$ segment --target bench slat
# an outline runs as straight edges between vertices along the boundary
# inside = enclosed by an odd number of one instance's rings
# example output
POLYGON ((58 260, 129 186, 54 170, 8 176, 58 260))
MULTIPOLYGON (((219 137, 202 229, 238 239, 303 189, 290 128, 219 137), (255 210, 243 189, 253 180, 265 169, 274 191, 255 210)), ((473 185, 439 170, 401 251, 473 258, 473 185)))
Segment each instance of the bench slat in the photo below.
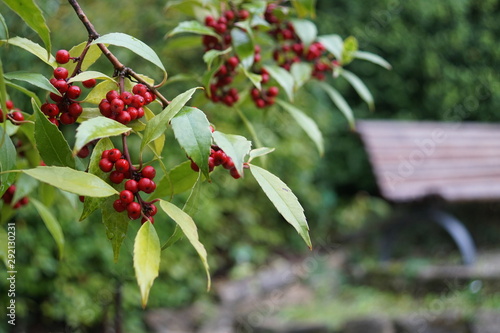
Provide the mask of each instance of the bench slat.
POLYGON ((458 123, 391 121, 358 121, 357 130, 363 141, 375 174, 382 195, 389 200, 404 201, 414 200, 429 195, 439 195, 450 201, 500 199, 500 125, 468 122, 458 123))

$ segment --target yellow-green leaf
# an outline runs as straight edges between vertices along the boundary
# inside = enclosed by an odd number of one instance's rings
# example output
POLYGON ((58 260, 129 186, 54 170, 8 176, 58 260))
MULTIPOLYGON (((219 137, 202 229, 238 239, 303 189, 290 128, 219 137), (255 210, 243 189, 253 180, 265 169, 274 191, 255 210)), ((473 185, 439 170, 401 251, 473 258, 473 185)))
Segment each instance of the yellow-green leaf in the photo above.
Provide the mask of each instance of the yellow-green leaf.
POLYGON ((154 226, 150 222, 146 222, 140 228, 136 236, 134 244, 134 254, 133 258, 136 277, 140 290, 143 309, 146 306, 151 288, 154 280, 158 275, 159 271, 161 251, 160 242, 154 226))
POLYGON ((54 239, 58 247, 59 252, 59 256, 60 260, 63 256, 64 250, 64 245, 65 241, 61 226, 57 220, 47 207, 40 202, 35 199, 31 198, 31 201, 37 210, 40 216, 44 222, 47 228, 54 239))
POLYGON ((91 174, 66 167, 46 166, 40 166, 35 168, 22 170, 25 173, 38 180, 63 190, 80 195, 98 197, 106 197, 118 193, 115 189, 98 177, 91 174))
POLYGON ((167 215, 175 221, 191 244, 195 249, 200 257, 206 272, 207 276, 207 289, 210 289, 211 285, 211 280, 210 276, 206 250, 202 243, 199 240, 196 224, 193 220, 190 215, 185 212, 175 205, 167 201, 160 200, 160 206, 167 215))

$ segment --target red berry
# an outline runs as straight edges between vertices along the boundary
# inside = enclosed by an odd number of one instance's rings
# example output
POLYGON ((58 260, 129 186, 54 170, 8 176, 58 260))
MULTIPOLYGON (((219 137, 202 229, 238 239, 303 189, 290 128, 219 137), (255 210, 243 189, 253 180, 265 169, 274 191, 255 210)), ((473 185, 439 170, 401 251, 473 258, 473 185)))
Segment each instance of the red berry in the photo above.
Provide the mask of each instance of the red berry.
POLYGON ((79 86, 73 85, 69 87, 66 93, 66 96, 71 99, 76 99, 80 96, 81 92, 81 88, 79 86))
POLYGON ((120 94, 120 99, 125 103, 123 104, 128 105, 130 104, 132 100, 133 94, 129 92, 124 92, 120 94))
POLYGON ((124 102, 124 101, 118 98, 114 98, 110 103, 111 110, 116 113, 118 113, 124 110, 125 103, 124 102))
POLYGON ((269 88, 267 92, 267 96, 272 97, 276 97, 279 93, 279 88, 275 86, 273 86, 269 88))
POLYGON ((214 28, 217 33, 221 34, 225 33, 227 29, 227 25, 224 23, 217 23, 214 28))
POLYGON ((68 51, 66 50, 60 50, 58 51, 57 51, 55 56, 56 62, 60 64, 64 64, 68 63, 70 59, 70 55, 68 51))
POLYGON ((155 190, 156 186, 156 185, 151 179, 147 178, 141 178, 138 183, 138 189, 146 193, 151 193, 155 190))
POLYGON ((139 108, 145 105, 145 98, 140 95, 134 95, 130 104, 130 106, 137 108, 139 108))
POLYGON ((139 95, 143 95, 144 93, 148 91, 148 87, 142 84, 136 84, 133 88, 132 90, 133 94, 139 95))
POLYGON ((235 68, 239 63, 239 59, 235 56, 231 57, 227 60, 228 65, 233 68, 235 68))
POLYGON ((262 99, 257 99, 255 102, 256 106, 259 108, 264 108, 266 106, 266 102, 262 99))
POLYGON ((6 103, 7 110, 8 109, 10 110, 14 108, 14 104, 11 100, 7 100, 6 103))
POLYGON ((241 177, 241 176, 238 172, 236 168, 232 168, 228 171, 230 171, 230 175, 235 179, 237 179, 241 177))
POLYGON ((90 151, 88 147, 89 146, 84 146, 77 154, 77 156, 81 158, 85 158, 89 155, 90 151))
POLYGON ((80 104, 75 102, 76 103, 71 103, 68 107, 68 113, 75 118, 78 118, 81 114, 83 111, 83 110, 80 104))
POLYGON ((124 173, 119 172, 115 170, 111 172, 109 178, 110 176, 110 181, 116 184, 120 184, 124 179, 125 177, 124 173))
POLYGON ((205 25, 211 27, 213 27, 215 25, 216 21, 211 15, 205 17, 205 25))
POLYGON ((46 115, 50 117, 56 117, 59 113, 60 112, 58 107, 56 104, 48 103, 44 103, 41 107, 41 111, 46 115))
POLYGON ((224 16, 228 21, 232 21, 235 17, 235 13, 233 11, 229 10, 224 12, 224 16))
POLYGON ((103 115, 106 117, 108 117, 112 115, 111 105, 107 99, 103 99, 100 103, 99 105, 99 109, 102 115, 103 115))
POLYGON ((123 204, 123 202, 119 199, 118 199, 113 202, 113 208, 118 212, 122 212, 126 210, 127 205, 123 204))
POLYGON ((115 164, 115 169, 119 172, 124 173, 128 171, 130 167, 130 166, 129 162, 125 159, 122 158, 122 159, 117 160, 115 164))
POLYGON ((150 92, 149 91, 145 92, 145 93, 141 95, 144 99, 144 101, 145 105, 150 104, 153 100, 153 94, 150 92))
POLYGON ((68 85, 65 79, 59 79, 53 84, 56 89, 61 93, 66 93, 68 89, 68 85))
POLYGON ((229 170, 233 168, 234 168, 234 162, 228 155, 224 163, 222 164, 224 168, 229 170))
POLYGON ((128 107, 126 111, 130 116, 131 121, 137 119, 139 113, 137 109, 133 107, 128 107))
POLYGON ((54 124, 54 125, 59 126, 59 122, 58 119, 54 118, 49 118, 49 121, 54 124))
POLYGON ((124 183, 124 188, 127 190, 133 192, 131 193, 135 193, 139 191, 138 184, 138 182, 132 179, 129 180, 124 183))
POLYGON ((192 160, 190 165, 192 170, 196 172, 199 172, 200 170, 197 164, 193 161, 192 160))
POLYGON ((148 221, 152 223, 153 225, 154 223, 154 218, 151 216, 147 216, 149 217, 143 217, 141 220, 141 224, 143 224, 147 222, 148 221))
POLYGON ((96 79, 88 79, 90 80, 86 80, 82 82, 83 86, 86 88, 92 88, 97 84, 96 79))
POLYGON ((115 99, 119 98, 120 96, 120 95, 117 91, 113 90, 109 91, 106 95, 106 99, 110 102, 115 99))
POLYGON ((104 150, 101 154, 101 158, 106 158, 107 160, 109 153, 110 150, 104 150))
POLYGON ((76 117, 75 119, 72 115, 67 112, 66 113, 62 113, 59 118, 60 122, 63 124, 67 125, 72 124, 76 122, 76 117))
POLYGON ((62 67, 57 67, 53 72, 54 78, 58 79, 66 79, 68 76, 68 71, 66 68, 62 67))
POLYGON ((131 120, 131 115, 126 111, 120 111, 116 118, 116 122, 117 121, 122 124, 128 124, 131 120))
POLYGON ((10 113, 11 118, 16 121, 23 121, 24 119, 24 117, 22 113, 18 111, 13 111, 15 112, 10 113))
POLYGON ((132 202, 128 204, 126 208, 128 213, 128 217, 133 220, 139 218, 141 215, 141 205, 138 203, 136 202, 132 202))
POLYGON ((153 204, 151 204, 148 209, 148 214, 151 216, 153 216, 157 214, 157 207, 153 204))
POLYGON ((104 172, 110 172, 113 168, 113 162, 106 158, 102 158, 99 162, 99 168, 104 172))
POLYGON ((134 195, 131 191, 127 190, 124 190, 119 193, 120 198, 121 202, 124 204, 128 204, 134 201, 134 195))
POLYGON ((137 108, 138 113, 137 118, 138 119, 143 117, 144 115, 144 109, 142 107, 138 107, 140 108, 137 108))
POLYGON ((156 175, 156 171, 154 167, 152 166, 145 166, 142 171, 141 174, 143 177, 151 179, 151 180, 154 179, 155 175, 156 175))
POLYGON ((117 161, 121 158, 122 154, 120 150, 116 148, 112 148, 114 149, 109 150, 108 154, 108 158, 111 162, 115 163, 117 161))
POLYGON ((240 20, 245 20, 249 17, 250 13, 246 10, 245 9, 241 9, 240 11, 239 9, 238 15, 240 20))

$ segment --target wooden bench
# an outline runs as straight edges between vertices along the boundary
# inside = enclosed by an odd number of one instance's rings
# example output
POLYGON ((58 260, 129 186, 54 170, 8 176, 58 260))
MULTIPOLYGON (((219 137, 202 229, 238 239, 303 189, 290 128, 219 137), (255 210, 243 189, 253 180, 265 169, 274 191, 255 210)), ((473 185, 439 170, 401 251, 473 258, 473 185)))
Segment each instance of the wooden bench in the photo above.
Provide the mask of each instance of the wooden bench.
MULTIPOLYGON (((441 198, 448 202, 500 200, 500 125, 468 122, 452 123, 420 121, 377 121, 358 121, 356 127, 362 139, 378 185, 382 196, 389 201, 395 203, 415 202, 427 198, 441 198)), ((436 207, 431 207, 418 212, 442 226, 452 237, 460 250, 464 264, 469 265, 475 263, 476 249, 471 236, 463 224, 453 216, 436 207)), ((395 231, 405 223, 402 219, 398 219, 386 231, 383 244, 382 256, 386 259, 390 256, 391 240, 395 231)), ((424 218, 413 214, 413 218, 424 218)))

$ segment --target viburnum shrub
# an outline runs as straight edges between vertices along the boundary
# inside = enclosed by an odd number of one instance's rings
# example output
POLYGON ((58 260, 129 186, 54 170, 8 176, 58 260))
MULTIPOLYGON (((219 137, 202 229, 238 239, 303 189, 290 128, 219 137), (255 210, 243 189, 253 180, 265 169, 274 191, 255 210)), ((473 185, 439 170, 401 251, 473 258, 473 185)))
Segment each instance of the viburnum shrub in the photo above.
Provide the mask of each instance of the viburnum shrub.
MULTIPOLYGON (((88 39, 68 49, 60 48, 52 55, 51 36, 41 11, 33 0, 3 1, 37 33, 44 45, 20 36, 7 36, 0 45, 11 52, 25 51, 37 57, 41 64, 51 67, 51 77, 45 77, 27 64, 22 72, 9 72, 9 64, 0 62, 0 224, 12 218, 17 210, 28 204, 35 208, 54 238, 62 257, 64 250, 64 234, 53 212, 52 205, 35 188, 54 187, 81 200, 80 221, 99 209, 116 262, 130 223, 138 223, 140 229, 135 236, 133 262, 143 306, 147 303, 150 288, 159 271, 161 252, 184 236, 199 254, 211 285, 206 251, 198 236, 196 225, 191 216, 172 202, 173 197, 182 192, 191 191, 183 207, 194 205, 200 186, 212 182, 211 173, 220 165, 231 178, 247 182, 249 172, 287 222, 293 226, 308 246, 312 246, 303 209, 290 188, 275 175, 254 163, 255 159, 272 152, 273 148, 261 146, 252 149, 252 142, 242 136, 216 130, 202 110, 203 104, 187 106, 195 92, 203 90, 209 101, 235 107, 248 101, 260 109, 277 103, 292 114, 322 151, 321 134, 312 119, 294 106, 280 98, 284 95, 291 101, 295 91, 310 80, 325 80, 329 71, 332 79, 339 75, 345 77, 368 103, 372 103, 368 90, 354 74, 343 68, 355 58, 363 58, 387 67, 385 61, 374 54, 358 51, 355 39, 349 38, 344 41, 337 35, 318 37, 313 23, 293 16, 313 13, 314 1, 191 1, 179 7, 205 13, 203 22, 185 21, 168 34, 173 36, 183 32, 199 33, 205 53, 203 57, 208 66, 202 80, 204 87, 194 87, 170 99, 165 96, 162 88, 168 82, 166 68, 155 51, 143 42, 129 35, 115 32, 101 36, 76 0, 67 0, 88 34, 88 39), (136 63, 123 64, 113 51, 117 47, 134 53, 157 68, 151 73, 140 74, 135 71, 136 63), (183 162, 169 170, 164 160, 176 150, 168 149, 177 143, 183 149, 183 162), (8 93, 15 88, 31 103, 31 110, 17 110, 8 93), (160 240, 155 228, 174 221, 176 228, 169 240, 160 240), (91 69, 97 61, 108 64, 108 70, 103 73, 91 69), (173 131, 176 143, 167 140, 166 131, 173 131), (38 89, 33 91, 15 83, 21 81, 38 89)), ((334 88, 324 82, 322 86, 351 121, 353 112, 334 88)), ((6 260, 10 270, 15 264, 6 260)), ((0 22, 6 22, 0 13, 0 22)))

